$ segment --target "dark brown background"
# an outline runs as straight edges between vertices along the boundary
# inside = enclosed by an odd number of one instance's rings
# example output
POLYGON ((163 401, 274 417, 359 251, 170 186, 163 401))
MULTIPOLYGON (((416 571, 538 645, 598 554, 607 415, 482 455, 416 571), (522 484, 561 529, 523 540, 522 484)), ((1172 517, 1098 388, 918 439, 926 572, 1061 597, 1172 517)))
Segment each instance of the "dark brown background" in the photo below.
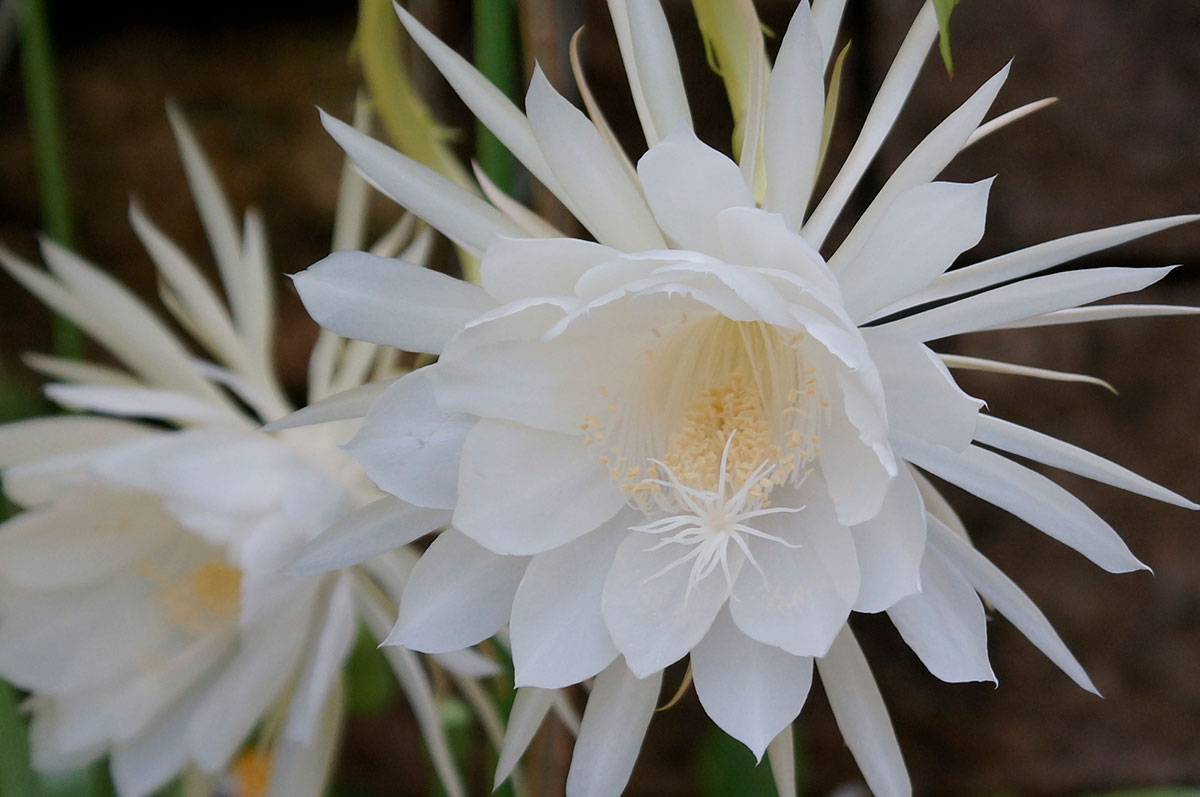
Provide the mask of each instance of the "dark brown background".
MULTIPOLYGON (((1002 685, 945 685, 928 675, 887 624, 872 616, 855 623, 887 700, 919 794, 1073 794, 1138 785, 1200 782, 1200 552, 1195 515, 1067 476, 1062 481, 1117 527, 1156 574, 1110 575, 1008 516, 962 494, 951 495, 981 547, 1038 601, 1108 698, 1102 701, 1077 689, 1001 618, 991 624, 993 663, 1002 685)), ((340 156, 317 124, 314 104, 346 118, 358 79, 346 49, 355 23, 351 3, 217 2, 203 4, 55 4, 54 22, 78 249, 149 296, 154 288, 150 265, 125 222, 127 197, 138 194, 156 220, 205 263, 207 255, 162 110, 164 98, 174 96, 187 111, 237 207, 253 203, 265 210, 278 272, 297 272, 326 253, 340 156)), ((947 171, 950 179, 977 179, 999 173, 979 258, 1087 228, 1200 210, 1200 4, 1194 0, 1001 0, 963 3, 953 22, 957 73, 950 81, 934 56, 862 193, 866 198, 915 142, 1010 57, 1017 59, 997 111, 1053 94, 1062 102, 973 148, 947 171)), ((1093 449, 1194 498, 1200 496, 1200 349, 1196 319, 1163 319, 987 335, 953 342, 954 351, 1101 376, 1116 384, 1120 398, 1096 388, 982 375, 963 375, 963 385, 989 401, 992 411, 1093 449)), ((853 39, 833 156, 843 151, 917 6, 913 0, 852 1, 841 36, 853 39)), ((342 772, 363 793, 428 793, 408 713, 399 703, 389 714, 351 723, 342 772)), ((14 60, 0 79, 0 240, 31 257, 38 214, 18 65, 14 60)), ((693 794, 699 708, 693 698, 655 720, 629 792, 650 795, 693 794)), ((547 22, 561 16, 563 33, 585 18, 588 73, 628 142, 637 135, 602 3, 541 0, 544 40, 556 40, 547 22)), ((1200 284, 1191 271, 1200 255, 1200 224, 1095 255, 1089 265, 1187 265, 1141 299, 1200 305, 1200 284)), ((727 111, 718 81, 707 71, 686 2, 670 0, 667 5, 685 59, 693 107, 707 141, 727 150, 727 111)), ((19 351, 48 349, 47 315, 7 278, 0 290, 0 355, 7 374, 31 387, 37 382, 16 360, 19 351)), ((825 793, 858 777, 817 688, 801 723, 812 763, 810 792, 825 793)), ((282 282, 285 299, 278 349, 290 385, 298 389, 314 328, 282 282)), ((420 0, 412 5, 449 41, 470 47, 466 0, 420 0)), ((462 128, 469 146, 470 120, 428 73, 423 79, 445 120, 462 128)), ((782 34, 792 2, 759 2, 767 26, 782 34)), ((541 44, 537 54, 562 90, 561 51, 541 44)), ((377 200, 372 229, 382 232, 395 209, 377 200)))

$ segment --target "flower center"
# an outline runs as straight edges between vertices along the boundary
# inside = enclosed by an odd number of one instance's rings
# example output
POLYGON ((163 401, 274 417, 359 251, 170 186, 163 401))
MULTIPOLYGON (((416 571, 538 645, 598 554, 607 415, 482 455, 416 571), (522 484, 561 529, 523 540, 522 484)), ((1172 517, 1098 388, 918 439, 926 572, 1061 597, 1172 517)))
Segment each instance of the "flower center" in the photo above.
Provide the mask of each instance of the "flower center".
POLYGON ((148 561, 139 564, 139 575, 160 587, 157 596, 165 611, 168 621, 176 627, 197 634, 207 633, 236 622, 240 613, 242 571, 223 562, 210 560, 194 568, 179 578, 170 578, 165 570, 148 561))
POLYGON ((800 546, 747 525, 747 521, 773 514, 801 512, 805 507, 761 508, 762 501, 754 498, 752 494, 771 482, 775 467, 764 461, 751 472, 741 488, 734 491, 728 478, 730 456, 737 430, 732 430, 727 437, 720 458, 716 490, 695 489, 681 482, 672 468, 665 462, 656 462, 668 478, 648 480, 657 486, 671 490, 686 508, 683 513, 669 516, 641 525, 631 527, 632 531, 664 536, 647 552, 673 545, 691 549, 649 578, 653 580, 688 562, 692 563, 685 595, 685 601, 699 582, 720 567, 728 589, 732 590, 734 577, 729 560, 731 542, 766 581, 766 576, 747 544, 747 538, 763 539, 794 548, 800 546))
POLYGON ((630 498, 631 504, 648 515, 678 512, 687 508, 678 491, 663 485, 664 469, 673 474, 672 480, 689 489, 727 498, 718 485, 726 483, 734 494, 745 488, 749 509, 766 507, 772 489, 787 482, 796 483, 804 476, 804 467, 820 453, 820 432, 829 415, 814 357, 803 333, 783 330, 762 322, 736 322, 722 316, 689 322, 685 316, 670 329, 655 329, 652 357, 619 389, 599 388, 608 406, 603 419, 593 414, 583 420, 584 440, 630 498))

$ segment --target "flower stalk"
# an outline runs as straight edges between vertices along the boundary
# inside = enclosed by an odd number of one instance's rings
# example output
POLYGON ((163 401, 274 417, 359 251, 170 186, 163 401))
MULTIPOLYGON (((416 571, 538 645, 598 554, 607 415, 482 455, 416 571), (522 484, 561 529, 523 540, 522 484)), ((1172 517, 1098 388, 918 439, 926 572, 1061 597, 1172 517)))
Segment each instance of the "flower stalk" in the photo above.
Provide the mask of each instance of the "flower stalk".
MULTIPOLYGON (((44 0, 24 0, 20 10, 20 38, 21 60, 34 154, 43 229, 48 236, 64 246, 71 246, 72 232, 65 160, 48 21, 44 0)), ((81 355, 82 340, 79 330, 65 318, 55 315, 53 329, 53 349, 59 357, 77 358, 81 355)))

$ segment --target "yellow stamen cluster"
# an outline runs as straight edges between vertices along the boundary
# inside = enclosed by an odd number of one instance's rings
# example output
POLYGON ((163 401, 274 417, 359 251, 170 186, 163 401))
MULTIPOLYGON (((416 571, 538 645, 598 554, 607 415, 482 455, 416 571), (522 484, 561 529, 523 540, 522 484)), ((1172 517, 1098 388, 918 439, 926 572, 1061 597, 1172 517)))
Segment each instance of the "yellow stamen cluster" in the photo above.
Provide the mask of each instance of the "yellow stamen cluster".
POLYGON ((199 634, 214 630, 218 626, 237 621, 240 609, 242 571, 219 561, 209 561, 178 579, 169 579, 153 563, 143 562, 139 567, 139 575, 159 585, 158 599, 163 606, 169 623, 181 629, 199 634))
POLYGON ((671 437, 668 451, 663 460, 683 484, 705 491, 716 491, 719 482, 722 454, 732 433, 737 433, 729 448, 726 460, 726 481, 736 489, 740 488, 762 462, 781 463, 771 475, 751 490, 762 494, 755 497, 764 498, 771 487, 782 482, 790 472, 790 465, 783 462, 785 456, 774 440, 771 427, 764 416, 762 398, 741 371, 733 371, 723 384, 704 390, 684 415, 681 426, 671 437))

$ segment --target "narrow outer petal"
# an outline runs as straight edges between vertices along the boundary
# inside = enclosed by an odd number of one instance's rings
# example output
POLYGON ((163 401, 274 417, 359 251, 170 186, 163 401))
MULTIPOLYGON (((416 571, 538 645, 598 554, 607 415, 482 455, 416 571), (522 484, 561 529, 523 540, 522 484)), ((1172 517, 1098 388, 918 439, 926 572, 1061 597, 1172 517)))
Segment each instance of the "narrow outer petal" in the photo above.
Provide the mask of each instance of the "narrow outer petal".
POLYGON ((479 287, 414 264, 355 251, 333 253, 294 277, 295 285, 308 312, 319 324, 344 337, 392 346, 407 351, 439 354, 446 342, 471 320, 494 307, 496 303, 479 287))
POLYGON ((659 670, 639 680, 619 658, 597 677, 588 700, 568 774, 566 797, 617 797, 627 784, 656 704, 661 686, 662 674, 659 670))
POLYGON ((881 797, 908 797, 912 792, 911 783, 885 706, 865 658, 847 625, 837 637, 827 656, 817 660, 820 676, 840 731, 852 753, 872 793, 881 797))

